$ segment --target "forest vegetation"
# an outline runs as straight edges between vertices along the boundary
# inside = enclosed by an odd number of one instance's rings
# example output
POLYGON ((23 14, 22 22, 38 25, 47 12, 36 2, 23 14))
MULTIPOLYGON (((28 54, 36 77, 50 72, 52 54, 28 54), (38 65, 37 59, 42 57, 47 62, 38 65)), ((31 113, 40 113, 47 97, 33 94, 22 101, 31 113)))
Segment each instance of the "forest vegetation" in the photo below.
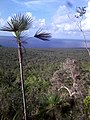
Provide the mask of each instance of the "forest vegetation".
MULTIPOLYGON (((23 48, 22 41, 23 43, 22 38, 22 33, 30 28, 31 28, 32 22, 32 17, 31 17, 28 15, 23 15, 20 13, 21 14, 16 14, 10 18, 11 19, 7 21, 7 25, 4 25, 0 30, 3 31, 9 32, 13 33, 16 39, 17 44, 18 48, 17 47, 18 53, 18 57, 19 67, 19 71, 21 83, 22 98, 23 102, 23 114, 24 120, 27 120, 27 115, 26 100, 25 89, 24 85, 25 81, 24 83, 23 67, 22 61, 23 59, 22 46, 23 48)), ((51 34, 47 32, 42 32, 42 31, 41 27, 35 34, 34 37, 41 39, 39 40, 43 40, 45 41, 49 40, 50 37, 51 39, 51 34)))
MULTIPOLYGON (((25 91, 27 110, 27 120, 90 120, 90 58, 86 50, 86 49, 81 48, 75 49, 74 48, 70 49, 37 49, 32 48, 30 49, 26 49, 26 51, 23 50, 23 69, 24 75, 25 91)), ((19 68, 17 48, 10 48, 0 47, 0 119, 3 120, 23 120, 23 111, 22 98, 19 68)))
MULTIPOLYGON (((77 7, 77 11, 76 9, 77 14, 75 15, 76 19, 80 18, 80 22, 77 25, 79 29, 83 36, 85 44, 86 49, 81 49, 83 48, 77 49, 29 49, 23 50, 22 47, 22 37, 21 33, 30 28, 32 23, 32 18, 28 16, 19 14, 14 15, 8 22, 7 20, 7 25, 1 28, 0 30, 2 31, 13 32, 15 35, 18 47, 17 49, 13 48, 5 48, 1 46, 0 47, 0 119, 3 120, 90 120, 90 51, 87 46, 87 41, 81 25, 82 20, 83 16, 86 12, 85 7, 77 7), (17 52, 18 49, 18 54, 17 52)), ((42 29, 40 29, 35 33, 34 37, 38 38, 45 41, 49 40, 50 37, 51 39, 51 34, 46 32, 42 32, 42 29)))

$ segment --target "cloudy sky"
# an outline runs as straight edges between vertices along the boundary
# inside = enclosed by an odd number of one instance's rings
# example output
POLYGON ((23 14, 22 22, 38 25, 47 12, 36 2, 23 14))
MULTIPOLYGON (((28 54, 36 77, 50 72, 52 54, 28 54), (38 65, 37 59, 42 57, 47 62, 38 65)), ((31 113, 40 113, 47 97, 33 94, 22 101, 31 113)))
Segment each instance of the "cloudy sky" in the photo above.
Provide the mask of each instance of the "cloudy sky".
MULTIPOLYGON (((19 13, 26 14, 30 15, 33 19, 33 24, 31 28, 25 33, 29 35, 29 36, 33 36, 35 32, 36 31, 40 28, 42 28, 51 33, 53 38, 65 38, 81 39, 82 37, 81 31, 80 33, 77 23, 78 25, 80 20, 81 19, 77 19, 73 16, 75 16, 76 7, 81 7, 86 6, 86 13, 82 21, 82 28, 85 34, 87 39, 90 39, 90 4, 90 0, 0 0, 0 27, 4 26, 6 23, 6 21, 10 19, 10 17, 14 15, 19 13)), ((11 35, 10 33, 4 32, 0 32, 0 36, 3 35, 11 35)))

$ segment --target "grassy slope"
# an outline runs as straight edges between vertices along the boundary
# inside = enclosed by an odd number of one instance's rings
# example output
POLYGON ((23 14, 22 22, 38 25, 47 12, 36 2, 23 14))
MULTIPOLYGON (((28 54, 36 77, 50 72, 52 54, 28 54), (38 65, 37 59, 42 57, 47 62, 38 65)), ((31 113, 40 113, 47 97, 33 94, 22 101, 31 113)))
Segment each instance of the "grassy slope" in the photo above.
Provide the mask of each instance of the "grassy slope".
MULTIPOLYGON (((79 64, 83 66, 85 69, 89 69, 90 64, 89 61, 90 58, 89 57, 86 50, 84 49, 26 49, 26 54, 24 50, 23 52, 23 56, 24 62, 23 60, 24 68, 24 74, 26 78, 32 74, 33 75, 42 77, 47 80, 48 80, 52 77, 53 73, 61 67, 62 63, 63 62, 64 62, 67 57, 73 58, 77 59, 79 64)), ((4 76, 5 76, 3 80, 4 81, 8 83, 8 79, 10 82, 12 86, 13 80, 14 78, 18 77, 19 73, 19 67, 17 53, 17 49, 11 48, 5 48, 1 47, 0 50, 0 70, 5 72, 4 76)), ((80 77, 83 79, 81 80, 88 81, 84 83, 87 91, 87 89, 90 84, 90 76, 88 71, 86 72, 83 71, 80 77)), ((65 79, 67 84, 69 84, 69 82, 65 79)), ((74 113, 76 117, 76 115, 78 113, 74 113)), ((1 78, 2 80, 2 75, 1 78)))
MULTIPOLYGON (((27 77, 30 74, 38 74, 42 77, 43 75, 44 77, 47 76, 46 80, 47 79, 51 79, 50 78, 54 72, 55 71, 60 68, 62 62, 64 62, 66 58, 70 57, 71 58, 76 58, 74 59, 78 60, 79 64, 83 64, 81 65, 87 69, 89 69, 88 66, 90 65, 89 60, 90 59, 88 55, 86 50, 84 49, 26 49, 26 51, 23 51, 23 60, 24 70, 25 76, 27 73, 27 77)), ((1 47, 0 50, 0 69, 1 69, 5 70, 3 71, 14 70, 14 72, 18 73, 19 69, 18 59, 17 54, 17 49, 13 48, 7 48, 1 47)))

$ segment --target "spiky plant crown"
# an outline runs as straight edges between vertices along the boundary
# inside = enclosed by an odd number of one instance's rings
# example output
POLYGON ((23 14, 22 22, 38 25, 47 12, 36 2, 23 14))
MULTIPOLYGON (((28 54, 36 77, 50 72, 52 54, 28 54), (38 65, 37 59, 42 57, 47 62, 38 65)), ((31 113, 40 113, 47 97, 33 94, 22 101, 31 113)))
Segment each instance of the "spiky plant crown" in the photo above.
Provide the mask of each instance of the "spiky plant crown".
POLYGON ((15 15, 12 17, 11 18, 8 22, 7 20, 7 25, 1 28, 2 31, 14 32, 18 32, 16 31, 21 32, 25 30, 28 30, 32 23, 32 18, 27 15, 15 14, 17 15, 15 15))
POLYGON ((42 33, 42 29, 40 29, 35 33, 34 37, 38 38, 42 40, 46 41, 50 40, 48 39, 51 38, 51 33, 43 32, 42 33))

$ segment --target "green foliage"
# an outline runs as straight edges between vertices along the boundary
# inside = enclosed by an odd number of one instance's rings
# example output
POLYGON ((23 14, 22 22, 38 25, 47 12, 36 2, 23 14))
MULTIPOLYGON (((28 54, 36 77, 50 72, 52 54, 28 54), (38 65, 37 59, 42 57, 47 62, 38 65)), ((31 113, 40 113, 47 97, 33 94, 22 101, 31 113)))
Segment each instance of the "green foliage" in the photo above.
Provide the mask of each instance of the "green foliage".
POLYGON ((25 84, 28 90, 33 89, 31 87, 41 90, 39 89, 43 87, 43 89, 44 89, 48 88, 49 84, 49 83, 37 75, 37 76, 32 75, 28 77, 26 81, 25 79, 25 84))
POLYGON ((18 89, 14 87, 15 88, 12 87, 8 87, 10 88, 1 88, 2 92, 1 90, 2 94, 0 92, 1 96, 0 94, 1 102, 2 104, 0 106, 1 118, 3 116, 4 119, 8 120, 12 120, 13 116, 17 113, 15 112, 19 112, 19 119, 21 115, 22 116, 21 112, 22 110, 21 94, 18 90, 18 89))
POLYGON ((84 98, 84 103, 86 107, 90 114, 90 95, 88 96, 86 96, 85 100, 84 98))
POLYGON ((2 120, 6 119, 4 120, 12 120, 13 116, 17 113, 15 112, 19 112, 21 116, 21 112, 19 111, 22 111, 22 105, 21 94, 18 82, 17 83, 16 78, 17 76, 12 72, 14 71, 6 71, 5 73, 4 69, 2 72, 0 69, 0 116, 2 119, 2 120))
POLYGON ((59 104, 60 100, 59 96, 52 93, 47 93, 46 95, 41 98, 40 103, 39 116, 40 120, 42 117, 43 120, 47 119, 48 120, 52 119, 53 120, 59 117, 60 117, 60 109, 59 104))
POLYGON ((38 76, 31 75, 33 76, 29 76, 27 79, 26 81, 25 79, 25 86, 27 94, 27 103, 28 107, 27 105, 28 113, 29 114, 34 115, 35 113, 36 115, 39 110, 40 104, 40 99, 47 93, 49 85, 49 83, 43 79, 38 76))
MULTIPOLYGON (((84 49, 26 49, 26 54, 23 54, 24 58, 23 61, 24 69, 25 87, 26 93, 27 111, 28 119, 39 120, 61 120, 59 119, 66 120, 71 120, 69 119, 75 120, 79 120, 82 115, 80 109, 81 111, 81 106, 80 106, 82 101, 81 98, 74 104, 74 103, 73 99, 70 99, 67 94, 66 95, 64 90, 63 90, 58 93, 57 91, 53 92, 51 89, 51 85, 49 80, 50 80, 53 74, 56 70, 60 70, 60 76, 61 76, 60 80, 62 80, 62 83, 69 87, 72 85, 72 81, 65 72, 65 71, 61 70, 62 68, 62 63, 67 57, 74 58, 78 60, 78 65, 80 65, 80 71, 81 73, 79 77, 77 77, 77 80, 82 81, 84 82, 85 90, 85 92, 83 88, 83 92, 86 97, 87 95, 87 91, 90 85, 90 74, 88 68, 87 68, 90 63, 89 64, 89 59, 88 55, 84 49)), ((23 119, 22 110, 23 112, 22 101, 22 94, 20 91, 21 87, 19 75, 18 61, 17 54, 17 50, 13 48, 0 48, 0 101, 0 116, 2 120, 13 120, 13 119, 17 120, 21 120, 23 119)), ((89 105, 88 100, 87 98, 87 105, 89 105)), ((82 108, 85 110, 86 106, 85 108, 82 108)))
POLYGON ((90 120, 90 90, 89 88, 89 93, 84 100, 84 102, 86 109, 85 108, 88 118, 88 120, 90 120))

